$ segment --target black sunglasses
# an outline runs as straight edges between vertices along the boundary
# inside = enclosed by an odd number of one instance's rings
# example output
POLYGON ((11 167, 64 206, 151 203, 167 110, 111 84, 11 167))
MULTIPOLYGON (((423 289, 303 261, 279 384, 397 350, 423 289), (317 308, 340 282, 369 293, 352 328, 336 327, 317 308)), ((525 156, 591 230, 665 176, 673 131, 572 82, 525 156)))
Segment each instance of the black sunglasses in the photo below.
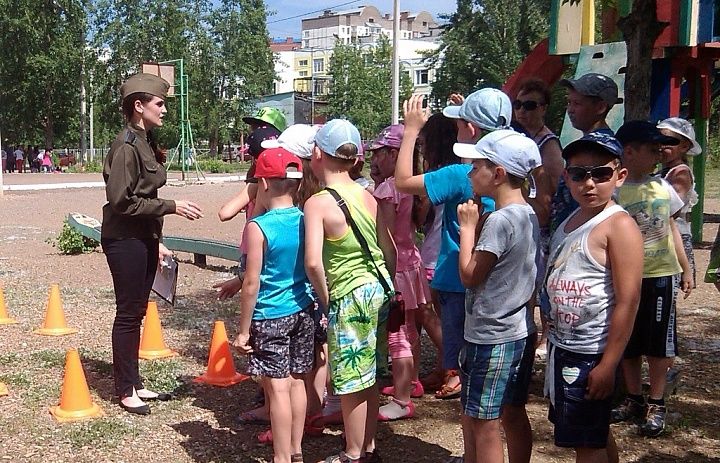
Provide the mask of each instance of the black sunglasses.
POLYGON ((598 166, 594 167, 584 166, 570 166, 565 169, 570 179, 575 182, 585 181, 590 176, 595 183, 603 183, 609 181, 613 176, 616 168, 607 166, 598 166))
POLYGON ((512 103, 513 109, 518 110, 522 108, 528 111, 533 111, 543 104, 532 100, 520 101, 521 100, 516 100, 512 103))

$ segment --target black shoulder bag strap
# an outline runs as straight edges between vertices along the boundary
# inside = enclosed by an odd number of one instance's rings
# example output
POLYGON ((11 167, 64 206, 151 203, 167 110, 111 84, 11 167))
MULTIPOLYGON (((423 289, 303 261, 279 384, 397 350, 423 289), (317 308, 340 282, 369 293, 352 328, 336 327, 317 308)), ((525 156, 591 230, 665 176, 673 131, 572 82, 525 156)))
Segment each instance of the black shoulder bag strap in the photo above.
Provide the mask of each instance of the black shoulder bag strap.
POLYGON ((345 201, 334 189, 327 187, 324 189, 335 199, 336 203, 343 213, 348 224, 351 228, 361 247, 372 263, 376 270, 380 282, 386 294, 391 295, 394 293, 391 289, 376 263, 369 248, 369 246, 364 236, 353 219, 345 201))

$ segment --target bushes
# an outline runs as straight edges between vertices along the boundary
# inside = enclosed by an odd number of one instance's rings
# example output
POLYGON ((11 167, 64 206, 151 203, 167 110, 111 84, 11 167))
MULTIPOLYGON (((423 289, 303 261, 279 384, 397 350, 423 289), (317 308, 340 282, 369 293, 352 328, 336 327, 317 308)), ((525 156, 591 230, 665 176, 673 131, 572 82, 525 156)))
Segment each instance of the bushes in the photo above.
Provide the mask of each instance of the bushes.
POLYGON ((65 220, 60 233, 55 239, 49 237, 46 241, 58 249, 62 254, 73 255, 92 252, 98 247, 100 243, 93 239, 85 237, 78 231, 71 227, 67 220, 65 220))

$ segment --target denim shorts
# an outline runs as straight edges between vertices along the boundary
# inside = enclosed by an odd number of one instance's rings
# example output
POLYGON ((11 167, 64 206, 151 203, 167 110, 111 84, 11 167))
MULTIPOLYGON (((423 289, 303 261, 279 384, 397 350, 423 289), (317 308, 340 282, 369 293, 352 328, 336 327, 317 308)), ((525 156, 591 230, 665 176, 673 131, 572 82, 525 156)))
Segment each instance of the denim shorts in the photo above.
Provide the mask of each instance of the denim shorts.
POLYGON ((444 291, 439 291, 439 299, 441 307, 440 315, 442 331, 442 343, 443 351, 442 368, 448 370, 454 370, 458 369, 458 356, 462 347, 465 343, 464 336, 465 312, 465 294, 461 293, 444 291))
POLYGON ((518 379, 518 370, 526 344, 526 338, 520 340, 499 344, 482 345, 466 342, 460 352, 459 361, 462 385, 461 390, 461 404, 463 414, 473 418, 486 420, 499 419, 503 405, 509 404, 509 400, 512 396, 518 379))
POLYGON ((554 371, 546 371, 547 375, 553 374, 555 403, 549 406, 549 419, 555 426, 555 445, 560 447, 577 448, 606 448, 609 433, 611 406, 611 396, 603 400, 589 400, 585 398, 588 374, 601 360, 603 354, 583 354, 575 353, 550 345, 548 353, 554 357, 554 371))
POLYGON ((536 331, 527 337, 525 345, 517 372, 516 378, 512 387, 508 392, 509 395, 506 400, 506 404, 510 405, 523 406, 528 403, 529 387, 531 380, 535 355, 536 346, 538 335, 536 331))

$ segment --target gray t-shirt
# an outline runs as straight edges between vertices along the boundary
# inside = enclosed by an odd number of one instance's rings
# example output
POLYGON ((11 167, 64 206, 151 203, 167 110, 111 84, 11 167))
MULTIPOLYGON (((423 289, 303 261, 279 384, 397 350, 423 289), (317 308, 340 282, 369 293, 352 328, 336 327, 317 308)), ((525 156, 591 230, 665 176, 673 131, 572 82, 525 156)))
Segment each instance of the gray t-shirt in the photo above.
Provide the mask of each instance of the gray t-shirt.
POLYGON ((466 341, 478 344, 499 344, 523 339, 536 331, 531 310, 527 310, 526 306, 534 291, 537 270, 536 261, 537 244, 539 239, 539 226, 537 218, 530 205, 512 204, 489 214, 474 250, 492 252, 498 259, 484 283, 476 287, 468 289, 466 293, 466 311, 464 335, 466 341))

